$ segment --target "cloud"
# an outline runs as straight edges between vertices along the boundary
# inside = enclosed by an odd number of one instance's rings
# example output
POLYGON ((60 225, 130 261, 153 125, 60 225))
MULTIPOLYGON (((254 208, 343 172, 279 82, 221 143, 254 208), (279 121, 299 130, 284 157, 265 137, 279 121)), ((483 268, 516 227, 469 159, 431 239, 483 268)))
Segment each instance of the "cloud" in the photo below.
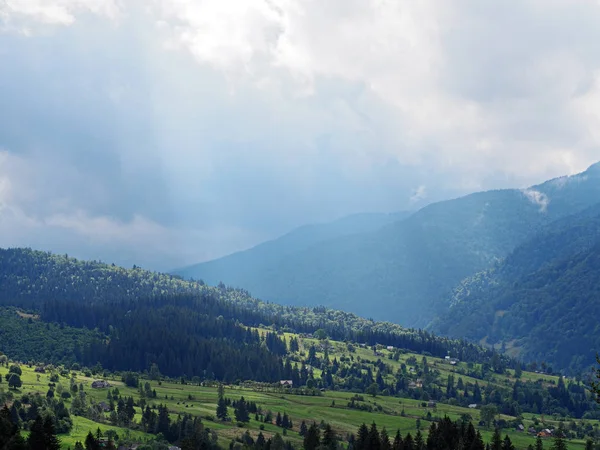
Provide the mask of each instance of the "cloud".
POLYGON ((546 212, 550 201, 549 197, 545 194, 534 189, 525 189, 521 190, 530 202, 540 207, 540 212, 546 212))
MULTIPOLYGON (((60 250, 73 234, 82 251, 108 259, 125 252, 153 262, 161 255, 173 263, 205 258, 242 248, 306 222, 323 221, 358 211, 392 211, 481 189, 528 186, 549 178, 581 171, 598 158, 600 119, 600 27, 600 4, 583 0, 511 0, 494 4, 470 0, 456 2, 365 0, 153 0, 148 2, 111 0, 0 1, 0 149, 0 205, 6 241, 35 243, 60 250), (119 246, 106 248, 113 239, 119 246)), ((544 199, 529 193, 531 200, 543 206, 544 199)))
POLYGON ((420 202, 427 198, 427 190, 425 185, 421 185, 417 187, 417 188, 413 190, 412 194, 409 199, 409 203, 414 204, 420 202))

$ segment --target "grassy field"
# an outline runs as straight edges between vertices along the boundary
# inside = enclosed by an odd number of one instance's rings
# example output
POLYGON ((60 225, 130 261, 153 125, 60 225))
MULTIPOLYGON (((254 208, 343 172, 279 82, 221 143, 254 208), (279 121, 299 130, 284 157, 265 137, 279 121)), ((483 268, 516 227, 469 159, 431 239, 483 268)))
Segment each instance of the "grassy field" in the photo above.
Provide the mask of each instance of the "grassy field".
MULTIPOLYGON (((404 436, 408 432, 416 434, 418 420, 425 436, 430 423, 425 420, 428 412, 435 417, 448 416, 455 420, 468 413, 476 423, 479 419, 479 410, 437 403, 435 408, 424 407, 422 401, 392 397, 363 395, 363 403, 372 406, 375 412, 370 412, 347 408, 347 405, 354 393, 330 391, 322 392, 320 396, 301 396, 282 391, 265 392, 255 389, 236 386, 225 386, 225 396, 235 401, 242 396, 247 400, 256 402, 264 411, 271 410, 274 414, 287 412, 293 422, 293 429, 287 431, 287 438, 300 448, 302 440, 298 433, 301 422, 324 421, 330 423, 341 437, 355 432, 360 424, 375 422, 380 430, 385 426, 391 436, 399 429, 404 436)), ((218 395, 216 387, 208 387, 164 381, 151 381, 151 387, 157 391, 157 398, 148 400, 148 404, 166 404, 174 419, 181 412, 203 417, 205 425, 218 433, 220 443, 227 447, 230 440, 248 430, 256 437, 262 425, 263 433, 267 438, 283 430, 273 424, 262 424, 252 418, 242 429, 232 422, 221 423, 210 419, 215 413, 218 395)), ((108 421, 100 424, 81 417, 73 417, 74 427, 68 436, 61 436, 63 448, 73 447, 77 440, 83 441, 88 431, 94 431, 99 427, 104 431, 111 429, 131 441, 143 442, 153 437, 144 433, 107 425, 108 421)), ((22 376, 23 386, 15 393, 17 397, 25 393, 47 393, 50 374, 36 374, 31 367, 22 366, 22 376)), ((91 382, 95 379, 76 372, 76 381, 83 384, 88 397, 98 402, 106 400, 107 389, 92 389, 91 382)), ((467 368, 461 363, 453 367, 441 359, 428 357, 428 363, 444 375, 452 373, 458 376, 460 371, 467 368)), ((534 437, 507 429, 503 434, 508 434, 518 449, 534 443, 534 437)), ((118 388, 121 395, 139 398, 139 390, 127 387, 118 379, 107 378, 111 385, 118 388)), ((375 356, 373 351, 358 347, 353 355, 369 362, 387 356, 387 350, 382 350, 383 356, 375 356)), ((349 356, 345 344, 333 342, 330 357, 349 356)), ((416 356, 421 362, 422 355, 403 354, 399 361, 385 359, 387 363, 398 367, 412 356, 416 356)), ((541 378, 548 383, 556 383, 557 378, 544 375, 524 373, 529 379, 541 378)), ((584 441, 569 441, 569 449, 584 449, 584 441)), ((511 380, 513 375, 494 378, 493 383, 504 383, 506 378, 511 380)), ((62 376, 59 382, 66 390, 69 386, 69 379, 62 376)), ((533 415, 525 415, 524 425, 528 427, 532 423, 533 415)), ((485 441, 491 438, 491 430, 481 429, 485 441)), ((557 426, 557 422, 550 419, 545 422, 549 426, 557 426)), ((306 339, 301 343, 305 347, 311 344, 311 340, 306 339)), ((141 416, 137 407, 136 421, 141 416)), ((470 378, 460 374, 466 382, 470 378)), ((550 447, 549 440, 545 446, 550 447)), ((233 416, 232 408, 229 415, 233 416)))

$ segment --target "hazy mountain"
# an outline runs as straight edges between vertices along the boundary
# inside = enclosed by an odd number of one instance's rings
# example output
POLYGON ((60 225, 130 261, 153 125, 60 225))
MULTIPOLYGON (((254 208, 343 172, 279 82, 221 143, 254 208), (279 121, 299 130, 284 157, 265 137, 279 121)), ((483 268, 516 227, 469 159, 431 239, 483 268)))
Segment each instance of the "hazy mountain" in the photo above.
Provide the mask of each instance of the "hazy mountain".
POLYGON ((483 192, 430 205, 404 219, 374 230, 328 239, 291 250, 275 241, 267 244, 267 257, 258 248, 179 271, 181 275, 203 279, 210 283, 221 281, 231 285, 244 287, 262 299, 289 304, 319 304, 347 310, 378 319, 392 320, 410 326, 425 326, 433 317, 433 306, 464 278, 487 268, 496 261, 507 256, 514 248, 532 236, 542 227, 560 218, 585 209, 600 200, 600 164, 579 175, 558 178, 524 190, 502 190, 483 192))
POLYGON ((595 363, 595 353, 600 346, 600 336, 597 331, 600 319, 600 203, 591 208, 548 225, 532 238, 518 247, 501 263, 489 270, 466 279, 455 290, 449 300, 450 307, 430 327, 440 333, 480 340, 502 347, 502 342, 507 350, 528 360, 544 361, 560 367, 569 367, 575 372, 595 363))
MULTIPOLYGON (((380 229, 384 226, 407 218, 412 212, 405 211, 387 214, 383 213, 363 213, 350 215, 329 223, 303 225, 276 239, 262 243, 250 249, 232 254, 207 263, 201 263, 173 271, 177 274, 185 277, 196 278, 201 274, 201 278, 209 284, 218 284, 222 279, 223 273, 233 273, 237 279, 228 282, 243 288, 254 284, 254 280, 274 265, 276 266, 291 255, 301 252, 313 246, 335 238, 374 231, 380 229)), ((232 280, 231 276, 227 276, 226 280, 232 280)))

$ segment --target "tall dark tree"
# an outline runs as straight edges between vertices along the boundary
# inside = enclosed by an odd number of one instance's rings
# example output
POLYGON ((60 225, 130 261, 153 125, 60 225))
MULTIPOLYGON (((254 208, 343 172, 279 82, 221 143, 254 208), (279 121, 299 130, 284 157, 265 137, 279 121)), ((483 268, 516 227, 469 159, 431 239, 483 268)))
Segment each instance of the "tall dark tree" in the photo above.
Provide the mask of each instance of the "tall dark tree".
MULTIPOLYGON (((30 428, 30 433, 27 441, 28 447, 32 450, 45 450, 46 443, 44 427, 44 423, 42 418, 39 414, 34 421, 30 428)), ((90 450, 96 450, 95 448, 90 450)))
POLYGON ((303 441, 303 446, 304 450, 316 450, 320 443, 320 430, 314 422, 308 429, 303 441))
POLYGON ((402 450, 403 448, 404 443, 401 435, 400 430, 397 430, 392 446, 392 450, 402 450))
POLYGON ((46 416, 43 423, 43 429, 45 446, 45 450, 60 450, 61 446, 60 440, 58 439, 55 427, 52 419, 50 416, 46 416))
POLYGON ((228 417, 228 412, 227 403, 224 397, 219 397, 216 410, 216 415, 218 419, 222 420, 226 420, 228 417))
POLYGON ((243 423, 247 423, 250 419, 246 401, 243 396, 236 402, 235 406, 234 413, 236 421, 243 423))
POLYGON ((330 450, 336 450, 338 444, 336 435, 330 424, 326 424, 321 441, 320 447, 330 450))

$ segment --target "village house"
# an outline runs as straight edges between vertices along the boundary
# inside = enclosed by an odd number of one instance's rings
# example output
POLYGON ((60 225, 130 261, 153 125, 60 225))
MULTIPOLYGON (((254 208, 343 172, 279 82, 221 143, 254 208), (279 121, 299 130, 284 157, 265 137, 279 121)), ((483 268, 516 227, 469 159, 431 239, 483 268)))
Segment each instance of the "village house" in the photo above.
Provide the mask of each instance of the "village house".
POLYGON ((39 366, 34 369, 35 374, 36 373, 42 373, 42 374, 46 372, 45 368, 41 366, 39 366))
POLYGON ((293 381, 291 380, 280 380, 280 386, 284 387, 289 388, 293 387, 293 381))
POLYGON ((393 351, 394 349, 394 347, 392 346, 388 346, 386 347, 388 351, 393 351))
POLYGON ((469 403, 468 408, 472 409, 476 409, 478 405, 476 404, 470 404, 469 403))
POLYGON ((430 400, 427 405, 430 408, 435 408, 437 407, 437 403, 435 401, 431 400, 430 400))
POLYGON ((91 387, 97 389, 106 388, 110 387, 110 385, 107 381, 103 380, 96 380, 92 382, 91 387))

